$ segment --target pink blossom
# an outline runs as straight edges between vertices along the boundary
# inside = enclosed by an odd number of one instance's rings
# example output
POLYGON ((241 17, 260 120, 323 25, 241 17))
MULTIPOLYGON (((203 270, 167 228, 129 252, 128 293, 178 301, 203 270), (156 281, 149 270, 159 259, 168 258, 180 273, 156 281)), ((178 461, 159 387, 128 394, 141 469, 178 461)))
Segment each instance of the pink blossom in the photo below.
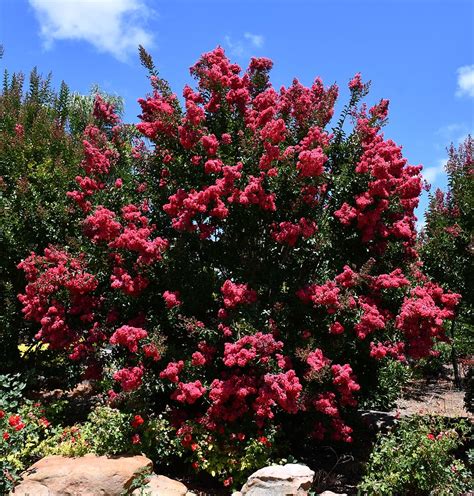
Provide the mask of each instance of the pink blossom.
POLYGON ((163 298, 168 309, 181 305, 180 295, 179 291, 173 291, 175 292, 169 291, 168 290, 163 293, 163 298))

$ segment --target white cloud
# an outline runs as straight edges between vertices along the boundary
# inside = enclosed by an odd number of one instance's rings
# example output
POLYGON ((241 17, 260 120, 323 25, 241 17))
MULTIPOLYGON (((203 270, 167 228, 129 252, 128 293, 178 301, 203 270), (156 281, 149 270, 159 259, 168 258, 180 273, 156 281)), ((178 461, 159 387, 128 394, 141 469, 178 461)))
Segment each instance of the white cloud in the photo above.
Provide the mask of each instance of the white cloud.
POLYGON ((251 49, 257 48, 261 48, 263 45, 265 40, 263 35, 245 32, 242 39, 234 40, 229 36, 225 36, 225 42, 228 48, 231 55, 238 57, 242 57, 248 54, 251 49))
POLYGON ((457 70, 458 76, 458 85, 457 96, 461 96, 466 95, 470 97, 474 97, 474 65, 469 65, 461 67, 457 70))
POLYGON ((153 45, 153 36, 144 26, 144 21, 152 15, 153 11, 141 0, 29 0, 30 5, 34 9, 40 25, 41 35, 47 48, 51 47, 55 40, 81 40, 90 43, 100 51, 110 53, 121 61, 125 61, 130 53, 136 52, 139 44, 149 47, 153 45))
POLYGON ((264 39, 263 35, 249 33, 249 32, 244 33, 244 38, 249 40, 254 47, 260 48, 262 47, 264 43, 264 39))
POLYGON ((445 168, 447 161, 446 157, 445 159, 439 159, 437 165, 423 169, 422 174, 424 178, 427 182, 431 184, 436 181, 437 177, 445 173, 445 168))
POLYGON ((225 42, 229 50, 230 54, 234 55, 232 56, 242 57, 245 51, 243 42, 241 41, 235 41, 235 42, 229 37, 231 36, 225 36, 225 42))

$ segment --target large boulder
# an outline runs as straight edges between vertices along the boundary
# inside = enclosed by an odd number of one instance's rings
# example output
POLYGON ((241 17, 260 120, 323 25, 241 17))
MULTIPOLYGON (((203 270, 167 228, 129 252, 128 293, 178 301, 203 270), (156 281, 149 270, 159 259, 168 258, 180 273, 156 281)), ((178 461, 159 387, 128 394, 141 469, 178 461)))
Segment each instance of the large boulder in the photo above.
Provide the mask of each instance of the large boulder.
POLYGON ((288 464, 284 465, 277 465, 264 467, 251 475, 241 490, 242 496, 302 496, 306 496, 311 488, 315 473, 306 466, 299 464, 288 464))
POLYGON ((184 484, 180 482, 161 475, 151 475, 147 480, 146 484, 140 488, 133 491, 131 496, 139 496, 143 495, 152 496, 184 496, 189 495, 187 488, 184 484))
POLYGON ((151 472, 153 465, 151 460, 143 456, 139 456, 108 458, 104 456, 87 455, 83 457, 71 458, 59 456, 48 456, 38 461, 26 471, 21 482, 10 495, 15 496, 118 496, 130 487, 137 474, 146 471, 151 472))

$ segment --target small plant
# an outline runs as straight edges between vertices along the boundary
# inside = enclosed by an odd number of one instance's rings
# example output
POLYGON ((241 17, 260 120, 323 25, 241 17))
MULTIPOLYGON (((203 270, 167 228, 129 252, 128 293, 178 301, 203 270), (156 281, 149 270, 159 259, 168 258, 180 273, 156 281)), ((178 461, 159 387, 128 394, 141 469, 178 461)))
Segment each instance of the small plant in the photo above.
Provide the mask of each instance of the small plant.
POLYGON ((148 419, 140 429, 135 429, 141 431, 134 434, 140 436, 140 446, 142 451, 159 466, 169 467, 176 463, 177 459, 182 458, 184 454, 185 450, 176 435, 176 429, 171 426, 168 420, 161 415, 157 417, 148 419))
POLYGON ((26 382, 21 377, 20 372, 15 374, 4 374, 0 375, 0 410, 5 410, 12 411, 17 409, 22 402, 23 392, 26 386, 26 382))
POLYGON ((127 496, 133 492, 135 493, 138 489, 138 496, 151 496, 151 492, 147 489, 146 485, 148 484, 151 471, 149 467, 144 467, 134 474, 134 477, 129 487, 121 493, 121 496, 127 496))
POLYGON ((17 410, 11 410, 5 411, 0 409, 0 494, 8 494, 20 477, 21 471, 38 458, 37 453, 37 448, 52 432, 52 428, 49 421, 44 416, 44 410, 40 404, 27 403, 17 410))
POLYGON ((462 421, 454 424, 436 417, 415 417, 401 421, 387 436, 380 436, 370 457, 365 476, 358 488, 358 495, 363 496, 405 495, 416 496, 441 496, 458 495, 469 489, 468 484, 472 476, 465 464, 454 456, 456 451, 462 446, 469 431, 469 425, 462 421))
POLYGON ((395 407, 397 399, 400 397, 402 387, 407 383, 411 376, 411 370, 408 365, 396 360, 389 360, 379 369, 378 376, 378 382, 377 386, 369 397, 360 405, 364 408, 373 409, 381 411, 388 411, 395 407))
POLYGON ((129 452, 132 442, 132 435, 131 416, 113 408, 103 406, 95 409, 89 415, 88 420, 83 427, 83 435, 90 441, 91 445, 92 451, 99 455, 112 455, 121 454, 129 452))

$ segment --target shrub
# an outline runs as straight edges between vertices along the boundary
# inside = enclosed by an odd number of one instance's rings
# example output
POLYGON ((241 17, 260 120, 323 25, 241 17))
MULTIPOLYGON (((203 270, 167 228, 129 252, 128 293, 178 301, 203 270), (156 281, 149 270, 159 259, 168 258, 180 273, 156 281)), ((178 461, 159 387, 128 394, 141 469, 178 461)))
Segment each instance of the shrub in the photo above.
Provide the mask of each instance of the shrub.
POLYGON ((23 395, 26 384, 20 373, 15 374, 4 374, 0 375, 0 410, 13 411, 20 407, 24 400, 23 395))
POLYGON ((130 449, 132 436, 131 416, 109 407, 98 407, 91 412, 86 423, 81 429, 82 435, 90 444, 91 451, 99 455, 111 455, 127 453, 130 449))
POLYGON ((408 381, 412 375, 412 371, 408 365, 395 360, 388 359, 378 371, 378 379, 376 389, 360 404, 364 408, 368 408, 383 411, 389 411, 395 407, 397 399, 399 398, 403 387, 408 381))
POLYGON ((68 193, 83 232, 76 246, 53 246, 20 262, 29 283, 20 298, 26 318, 37 324, 36 338, 82 365, 85 376, 98 378, 109 393, 112 404, 126 411, 166 416, 193 464, 228 482, 234 473, 283 454, 294 443, 328 440, 351 442, 350 411, 377 386, 378 371, 388 357, 404 362, 407 355, 415 359, 429 355, 434 343, 445 338, 443 322, 453 317, 459 295, 445 292, 421 273, 415 246, 415 209, 421 189, 420 167, 408 165, 397 145, 380 134, 388 112, 388 102, 383 100, 368 110, 361 102, 369 90, 358 74, 349 84, 351 97, 335 127, 328 129, 338 92, 336 85, 325 87, 319 77, 310 88, 296 81, 277 92, 270 85, 269 74, 272 64, 269 59, 252 59, 245 73, 218 48, 206 54, 190 69, 198 88, 184 87, 185 108, 157 73, 150 56, 142 49, 140 58, 151 74, 152 94, 139 101, 143 111, 136 129, 146 139, 137 139, 131 127, 121 125, 112 105, 98 98, 94 106, 94 122, 84 132, 84 154, 76 189, 68 193), (354 121, 349 131, 347 117, 354 121))
POLYGON ((16 410, 0 410, 0 494, 8 494, 20 477, 20 473, 38 458, 36 448, 52 434, 52 428, 50 423, 44 415, 44 409, 38 404, 26 403, 16 410))
POLYGON ((358 489, 358 494, 376 496, 399 494, 409 494, 414 496, 433 495, 454 496, 470 489, 469 485, 472 480, 472 475, 462 461, 454 456, 455 451, 465 442, 469 427, 468 423, 463 422, 453 425, 449 421, 438 418, 421 417, 402 420, 387 436, 380 436, 368 463, 366 474, 358 489))

